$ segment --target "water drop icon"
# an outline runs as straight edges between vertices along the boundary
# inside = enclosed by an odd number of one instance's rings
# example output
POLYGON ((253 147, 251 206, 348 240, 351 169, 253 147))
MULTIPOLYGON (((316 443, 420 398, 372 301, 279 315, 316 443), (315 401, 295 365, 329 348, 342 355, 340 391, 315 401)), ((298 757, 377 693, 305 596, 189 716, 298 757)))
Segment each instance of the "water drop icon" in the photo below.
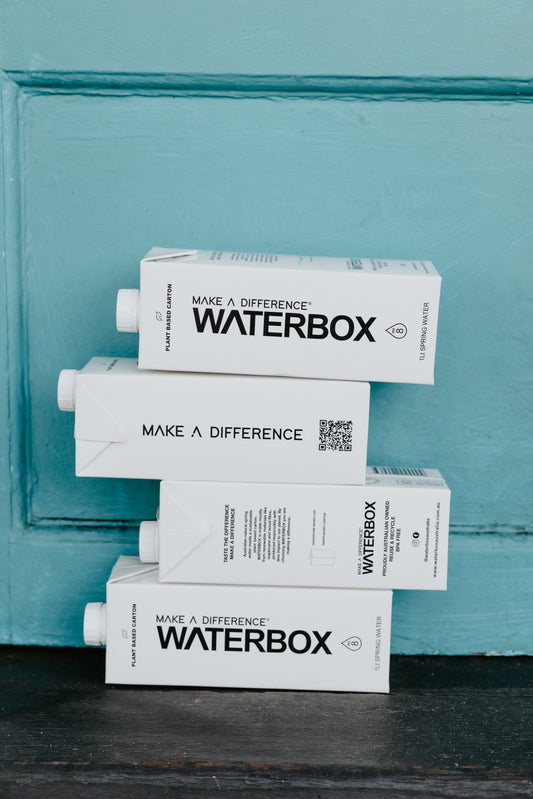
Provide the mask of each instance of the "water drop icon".
POLYGON ((399 322, 392 325, 388 328, 386 330, 391 336, 397 339, 402 339, 406 336, 407 332, 407 326, 403 323, 399 322))

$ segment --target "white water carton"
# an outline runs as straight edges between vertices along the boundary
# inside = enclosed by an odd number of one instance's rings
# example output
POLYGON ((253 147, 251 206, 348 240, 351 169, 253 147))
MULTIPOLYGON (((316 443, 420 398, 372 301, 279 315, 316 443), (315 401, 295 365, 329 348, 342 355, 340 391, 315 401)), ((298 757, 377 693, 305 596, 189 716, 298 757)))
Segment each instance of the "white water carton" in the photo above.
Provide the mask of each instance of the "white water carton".
POLYGON ((144 565, 136 558, 123 556, 118 559, 107 584, 107 602, 87 604, 84 621, 84 640, 89 645, 106 645, 106 683, 311 690, 388 692, 391 607, 391 591, 359 591, 351 589, 297 588, 163 584, 158 582, 157 567, 144 565))
POLYGON ((75 410, 76 474, 82 476, 166 479, 361 484, 365 479, 369 403, 369 384, 348 381, 321 381, 297 379, 140 371, 134 358, 92 358, 82 371, 63 370, 58 381, 58 404, 62 410, 75 410))
POLYGON ((337 258, 153 248, 141 263, 140 290, 122 289, 117 298, 117 329, 139 333, 139 367, 145 369, 275 375, 317 378, 433 384, 436 339, 441 278, 430 261, 337 258))
POLYGON ((141 523, 139 539, 140 559, 145 562, 159 562, 159 581, 167 582, 408 589, 446 589, 450 491, 437 469, 368 467, 365 486, 232 483, 161 482, 158 521, 141 523))

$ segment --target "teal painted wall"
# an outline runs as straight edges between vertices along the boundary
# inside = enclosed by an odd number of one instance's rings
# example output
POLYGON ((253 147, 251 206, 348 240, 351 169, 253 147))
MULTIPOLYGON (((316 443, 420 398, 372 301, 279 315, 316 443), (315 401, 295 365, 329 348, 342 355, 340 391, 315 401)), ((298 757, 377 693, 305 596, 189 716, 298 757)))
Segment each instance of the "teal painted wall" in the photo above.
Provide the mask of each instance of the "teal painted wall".
POLYGON ((134 553, 136 521, 153 516, 157 501, 156 483, 74 478, 73 418, 56 410, 55 393, 58 370, 81 367, 93 354, 134 355, 137 338, 114 331, 115 290, 137 284, 139 258, 153 245, 432 259, 444 276, 435 386, 373 385, 368 462, 392 465, 434 466, 442 470, 453 492, 448 593, 396 592, 394 603, 393 650, 408 653, 533 652, 532 444, 532 358, 530 310, 532 305, 533 59, 530 46, 533 12, 530 3, 452 2, 430 12, 424 2, 268 2, 261 4, 207 0, 175 3, 97 2, 81 8, 61 0, 39 5, 11 0, 0 10, 0 66, 2 70, 2 218, 3 252, 1 364, 0 532, 6 557, 0 560, 0 641, 80 645, 83 603, 102 598, 106 575, 118 553, 134 553))

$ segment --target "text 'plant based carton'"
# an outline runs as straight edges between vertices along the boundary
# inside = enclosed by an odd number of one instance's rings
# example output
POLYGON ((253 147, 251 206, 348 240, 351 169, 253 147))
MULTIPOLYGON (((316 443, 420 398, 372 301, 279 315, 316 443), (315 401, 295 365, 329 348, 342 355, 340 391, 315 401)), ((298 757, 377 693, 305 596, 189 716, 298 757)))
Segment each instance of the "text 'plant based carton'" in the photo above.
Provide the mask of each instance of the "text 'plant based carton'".
POLYGON ((177 370, 431 384, 433 379, 441 278, 430 261, 317 257, 153 248, 141 263, 140 289, 121 289, 117 299, 117 328, 122 331, 139 332, 139 366, 144 369, 177 370))
POLYGON ((84 641, 91 645, 106 645, 106 679, 108 683, 346 691, 388 692, 391 604, 391 591, 362 591, 342 589, 166 584, 158 583, 157 568, 143 564, 137 558, 121 556, 107 581, 107 603, 90 603, 86 608, 84 623, 84 641))

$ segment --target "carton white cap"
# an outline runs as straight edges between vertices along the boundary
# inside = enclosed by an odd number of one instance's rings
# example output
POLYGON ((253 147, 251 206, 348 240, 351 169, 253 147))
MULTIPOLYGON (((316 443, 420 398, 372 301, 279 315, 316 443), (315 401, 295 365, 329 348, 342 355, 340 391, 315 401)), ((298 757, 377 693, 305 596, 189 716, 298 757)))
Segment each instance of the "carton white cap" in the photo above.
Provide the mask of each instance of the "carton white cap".
POLYGON ((92 646, 99 646, 106 645, 107 641, 107 620, 106 607, 105 603, 97 602, 95 603, 88 603, 85 608, 83 628, 83 635, 85 644, 92 646))
POLYGON ((57 389, 57 400, 59 409, 63 411, 75 411, 75 379, 78 370, 70 369, 63 369, 59 375, 57 389))
POLYGON ((139 557, 141 562, 150 563, 159 563, 159 526, 157 521, 143 521, 140 526, 139 531, 139 557))
POLYGON ((138 319, 140 300, 140 292, 136 289, 122 289, 118 291, 116 307, 116 325, 118 331, 127 332, 137 332, 139 328, 138 319))

